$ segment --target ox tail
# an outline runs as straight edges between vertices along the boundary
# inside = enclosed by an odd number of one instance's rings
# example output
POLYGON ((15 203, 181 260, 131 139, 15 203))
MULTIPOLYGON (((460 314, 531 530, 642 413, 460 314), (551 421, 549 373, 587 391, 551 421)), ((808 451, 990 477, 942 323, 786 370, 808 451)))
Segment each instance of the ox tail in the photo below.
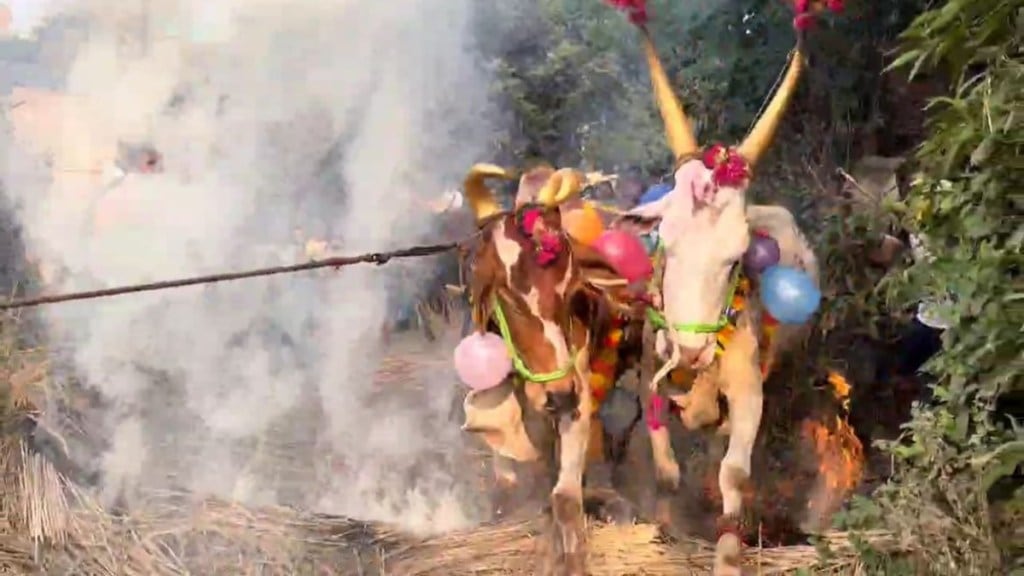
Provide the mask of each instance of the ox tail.
POLYGON ((669 358, 656 373, 649 384, 650 389, 652 393, 657 393, 658 385, 670 372, 678 366, 681 359, 681 348, 679 344, 675 339, 674 331, 668 330, 667 335, 671 345, 671 353, 669 358))

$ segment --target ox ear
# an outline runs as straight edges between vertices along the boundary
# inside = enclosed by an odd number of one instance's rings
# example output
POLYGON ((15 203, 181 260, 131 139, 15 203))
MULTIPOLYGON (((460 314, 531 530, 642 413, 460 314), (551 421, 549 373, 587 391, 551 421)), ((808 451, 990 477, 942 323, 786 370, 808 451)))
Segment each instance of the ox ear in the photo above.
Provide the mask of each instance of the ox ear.
POLYGON ((607 261, 602 254, 593 248, 571 239, 573 257, 579 269, 582 282, 599 286, 619 284, 626 284, 625 280, 619 277, 614 268, 607 261))
MULTIPOLYGON (((599 299, 600 305, 616 309, 620 312, 630 313, 629 302, 631 298, 629 282, 621 277, 599 252, 588 246, 573 241, 573 255, 580 272, 580 280, 572 295, 572 299, 584 297, 599 299)), ((590 303, 571 300, 570 303, 581 317, 589 316, 598 320, 608 312, 593 309, 590 303)))
POLYGON ((611 225, 614 229, 626 231, 638 235, 648 234, 657 228, 668 208, 672 193, 670 192, 657 200, 640 205, 633 208, 613 221, 611 225))
POLYGON ((469 284, 469 293, 471 312, 471 318, 478 331, 486 331, 493 311, 493 301, 495 286, 498 279, 494 261, 498 258, 492 243, 485 243, 477 253, 472 266, 471 280, 469 284))
POLYGON ((630 214, 628 214, 614 220, 610 226, 614 229, 619 230, 639 236, 645 235, 650 233, 657 229, 661 221, 661 217, 655 218, 644 218, 630 214))

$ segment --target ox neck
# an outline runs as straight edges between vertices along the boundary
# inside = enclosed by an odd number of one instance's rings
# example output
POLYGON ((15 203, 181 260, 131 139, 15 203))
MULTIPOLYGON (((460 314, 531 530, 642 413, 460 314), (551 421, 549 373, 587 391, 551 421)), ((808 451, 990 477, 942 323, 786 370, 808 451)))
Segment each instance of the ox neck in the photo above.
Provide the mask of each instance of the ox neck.
POLYGON ((571 351, 569 361, 566 366, 553 372, 541 373, 533 373, 526 365, 513 342, 508 324, 499 297, 495 295, 493 301, 493 314, 502 338, 506 345, 515 370, 524 381, 544 384, 563 379, 573 372, 576 359, 576 353, 571 351))
MULTIPOLYGON (((724 306, 717 321, 713 323, 679 323, 669 324, 663 313, 652 306, 646 307, 646 316, 656 329, 672 329, 679 333, 698 334, 716 334, 722 331, 730 324, 732 316, 731 312, 734 307, 734 301, 737 291, 742 279, 742 266, 738 261, 733 267, 724 306)), ((655 249, 654 258, 662 260, 662 266, 665 265, 665 251, 663 242, 659 236, 655 249)))

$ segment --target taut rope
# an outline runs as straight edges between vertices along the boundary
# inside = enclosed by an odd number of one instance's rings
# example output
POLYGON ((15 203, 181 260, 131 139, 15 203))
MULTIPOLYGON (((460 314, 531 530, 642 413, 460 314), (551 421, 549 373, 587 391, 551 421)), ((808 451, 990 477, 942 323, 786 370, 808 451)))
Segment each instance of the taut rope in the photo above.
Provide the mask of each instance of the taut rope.
POLYGON ((291 265, 209 275, 88 291, 29 298, 16 299, 0 303, 0 310, 24 308, 71 301, 94 299, 131 293, 162 290, 166 289, 298 272, 324 268, 336 268, 363 263, 382 265, 393 259, 430 256, 454 250, 475 238, 479 234, 474 234, 458 242, 418 246, 386 252, 369 253, 356 256, 340 256, 291 265))

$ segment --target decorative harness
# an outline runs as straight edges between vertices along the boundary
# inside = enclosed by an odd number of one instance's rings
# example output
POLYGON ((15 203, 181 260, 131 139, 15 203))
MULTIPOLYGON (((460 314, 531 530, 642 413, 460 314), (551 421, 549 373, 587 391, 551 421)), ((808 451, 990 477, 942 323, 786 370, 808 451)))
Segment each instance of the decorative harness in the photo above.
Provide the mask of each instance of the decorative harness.
MULTIPOLYGON (((742 273, 742 264, 736 263, 733 268, 726 300, 726 304, 716 323, 680 323, 669 325, 663 313, 652 305, 646 308, 647 318, 655 329, 672 329, 678 332, 694 334, 716 334, 716 356, 720 357, 724 352, 727 344, 735 333, 739 316, 746 306, 747 299, 752 295, 753 289, 750 279, 742 273)), ((768 365, 766 352, 779 322, 766 311, 762 311, 761 358, 762 375, 767 376, 768 365)), ((653 257, 656 270, 664 265, 664 247, 660 237, 655 245, 653 257)), ((657 280, 652 277, 652 284, 657 280)))
POLYGON ((570 351, 570 359, 566 366, 551 372, 543 373, 534 373, 527 367, 512 340, 510 330, 499 299, 496 295, 493 299, 493 317, 497 325, 501 336, 506 345, 509 354, 511 358, 514 369, 523 381, 545 384, 563 379, 573 372, 578 351, 570 351))

